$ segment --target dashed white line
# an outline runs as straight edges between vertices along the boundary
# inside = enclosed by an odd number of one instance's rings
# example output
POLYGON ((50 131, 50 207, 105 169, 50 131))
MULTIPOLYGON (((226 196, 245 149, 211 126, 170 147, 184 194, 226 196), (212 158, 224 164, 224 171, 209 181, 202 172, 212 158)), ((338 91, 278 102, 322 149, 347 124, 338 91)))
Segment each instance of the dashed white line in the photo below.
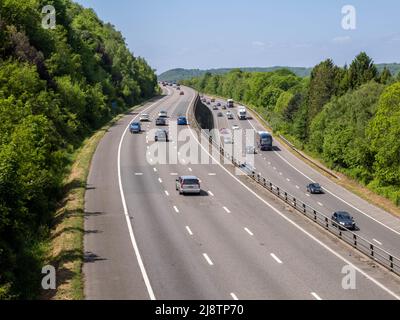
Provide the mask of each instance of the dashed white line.
POLYGON ((169 196, 169 193, 166 189, 165 192, 166 196, 169 196))
POLYGON ((228 208, 224 206, 223 208, 227 213, 231 213, 231 212, 228 208))
POLYGON ((178 176, 178 173, 170 173, 171 176, 178 176))
POLYGON ((323 205, 321 202, 317 202, 319 206, 320 204, 321 208, 323 205))
POLYGON ((309 197, 310 197, 310 194, 306 193, 305 195, 309 197))
POLYGON ((203 256, 209 265, 213 266, 214 265, 212 261, 206 253, 203 253, 203 256))
POLYGON ((285 179, 289 182, 291 181, 289 178, 285 179))
POLYGON ((190 226, 186 226, 186 229, 189 234, 189 235, 193 236, 193 233, 189 227, 190 226))
POLYGON ((188 169, 191 173, 193 171, 192 168, 188 168, 188 169))
POLYGON ((250 236, 254 236, 254 235, 246 226, 244 229, 250 236))
POLYGON ((142 173, 137 172, 136 174, 135 172, 135 176, 142 176, 144 174, 142 173))
POLYGON ((212 196, 213 198, 214 196, 214 194, 210 191, 208 191, 208 194, 212 196))
POLYGON ((158 178, 158 180, 161 184, 162 183, 162 179, 160 178, 158 178))
POLYGON ((276 170, 276 167, 273 167, 274 170, 276 170))
POLYGON ((173 206, 174 209, 176 213, 179 213, 180 212, 178 208, 175 206, 173 206))
POLYGON ((157 172, 157 168, 153 168, 154 172, 157 172))
POLYGON ((270 254, 273 259, 279 264, 280 264, 284 263, 273 253, 270 254))
POLYGON ((296 187, 297 189, 301 189, 300 188, 297 184, 296 187))
POLYGON ((379 241, 375 239, 372 240, 377 243, 377 244, 382 246, 382 243, 379 241))
POLYGON ((207 175, 212 176, 216 176, 216 173, 210 173, 207 175))
POLYGON ((315 292, 311 292, 311 295, 317 300, 321 300, 323 299, 319 297, 315 292))
POLYGON ((282 176, 284 174, 282 172, 278 172, 280 173, 278 174, 282 176))
POLYGON ((232 298, 232 299, 237 301, 238 300, 239 300, 235 294, 236 293, 230 293, 230 295, 232 298))

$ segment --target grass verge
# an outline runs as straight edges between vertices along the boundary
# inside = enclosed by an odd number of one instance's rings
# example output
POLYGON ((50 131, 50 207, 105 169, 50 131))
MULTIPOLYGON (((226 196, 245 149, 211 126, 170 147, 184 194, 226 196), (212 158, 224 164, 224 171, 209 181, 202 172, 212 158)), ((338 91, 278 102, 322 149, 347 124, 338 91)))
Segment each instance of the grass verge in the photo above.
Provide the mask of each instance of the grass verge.
POLYGON ((90 168, 91 161, 94 154, 99 143, 106 133, 108 129, 128 113, 142 106, 142 104, 132 108, 126 113, 118 115, 106 125, 97 131, 83 142, 81 147, 77 149, 73 156, 73 163, 68 176, 64 182, 64 198, 55 214, 54 223, 51 234, 49 249, 45 263, 56 267, 56 275, 57 283, 56 290, 43 291, 40 298, 44 300, 80 300, 84 299, 84 289, 82 269, 84 258, 83 238, 84 236, 84 200, 86 188, 86 183, 90 168))

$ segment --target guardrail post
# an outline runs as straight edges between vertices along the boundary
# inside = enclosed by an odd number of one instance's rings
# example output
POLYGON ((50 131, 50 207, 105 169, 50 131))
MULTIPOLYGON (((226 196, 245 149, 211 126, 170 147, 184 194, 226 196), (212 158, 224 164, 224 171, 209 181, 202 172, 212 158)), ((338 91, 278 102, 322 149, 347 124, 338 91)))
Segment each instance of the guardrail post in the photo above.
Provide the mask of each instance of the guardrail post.
POLYGON ((270 189, 272 193, 273 187, 273 186, 271 182, 270 183, 270 189))
POLYGON ((263 178, 263 184, 265 188, 266 186, 266 180, 267 179, 263 178))
POLYGON ((389 256, 390 266, 391 271, 393 271, 394 267, 393 260, 393 256, 389 256))
POLYGON ((280 195, 280 190, 278 186, 277 188, 277 192, 278 198, 280 195))
POLYGON ((252 171, 252 177, 255 181, 255 173, 256 172, 252 171))
POLYGON ((374 257, 374 248, 373 244, 370 244, 371 256, 374 257))
POLYGON ((329 220, 326 216, 325 218, 325 225, 328 230, 329 228, 329 220))
POLYGON ((288 197, 287 192, 284 193, 285 197, 285 201, 287 202, 288 201, 288 197))
POLYGON ((296 200, 297 202, 296 198, 293 198, 293 205, 295 209, 297 206, 296 200))
POLYGON ((357 247, 357 235, 355 234, 353 234, 354 244, 355 247, 357 247))
POLYGON ((262 181, 261 180, 261 175, 259 173, 257 177, 258 182, 262 181))
POLYGON ((303 203, 302 207, 303 205, 303 212, 306 213, 306 204, 303 203))
POLYGON ((317 221, 317 214, 316 210, 313 210, 314 216, 314 220, 317 221))

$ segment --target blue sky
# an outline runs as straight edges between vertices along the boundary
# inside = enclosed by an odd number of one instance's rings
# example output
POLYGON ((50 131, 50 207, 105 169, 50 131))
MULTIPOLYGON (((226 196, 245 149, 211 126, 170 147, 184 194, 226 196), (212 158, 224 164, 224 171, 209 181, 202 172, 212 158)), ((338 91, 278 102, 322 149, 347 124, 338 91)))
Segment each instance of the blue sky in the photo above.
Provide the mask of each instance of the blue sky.
POLYGON ((369 1, 363 0, 274 0, 249 0, 245 1, 229 0, 166 0, 144 0, 140 1, 128 0, 77 0, 77 2, 94 9, 102 20, 111 23, 122 32, 130 49, 136 55, 143 56, 158 73, 177 67, 202 69, 226 67, 263 67, 279 65, 292 66, 312 66, 327 58, 332 58, 339 66, 348 63, 361 51, 366 51, 377 63, 388 62, 400 62, 400 1, 396 0, 369 1), (355 6, 357 19, 355 30, 343 30, 342 25, 342 8, 345 4, 355 6))

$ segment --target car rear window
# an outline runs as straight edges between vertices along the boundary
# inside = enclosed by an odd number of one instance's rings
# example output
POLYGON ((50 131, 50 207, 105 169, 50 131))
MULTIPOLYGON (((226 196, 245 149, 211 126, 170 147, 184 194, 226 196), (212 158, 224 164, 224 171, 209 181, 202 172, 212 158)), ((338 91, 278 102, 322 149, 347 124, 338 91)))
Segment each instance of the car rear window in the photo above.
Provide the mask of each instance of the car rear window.
POLYGON ((184 179, 183 182, 184 185, 194 185, 199 184, 199 181, 196 179, 184 179))

